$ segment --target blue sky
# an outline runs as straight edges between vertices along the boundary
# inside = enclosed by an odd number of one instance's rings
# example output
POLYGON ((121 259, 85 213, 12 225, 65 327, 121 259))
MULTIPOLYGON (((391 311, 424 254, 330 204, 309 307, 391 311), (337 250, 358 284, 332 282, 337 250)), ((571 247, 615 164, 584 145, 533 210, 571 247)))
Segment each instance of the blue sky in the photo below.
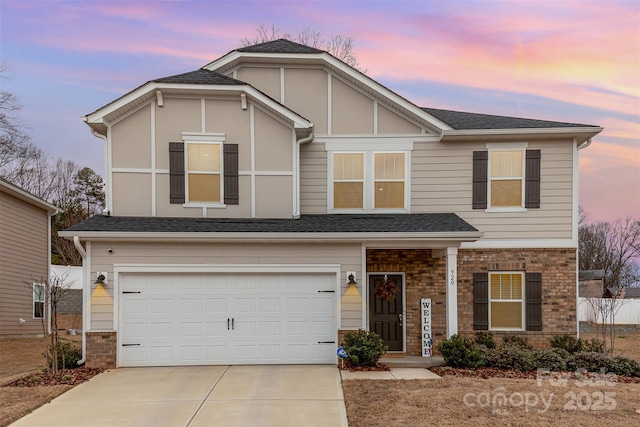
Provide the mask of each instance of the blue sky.
POLYGON ((355 37, 355 53, 368 75, 420 106, 600 125, 606 127, 589 148, 580 152, 580 201, 592 220, 613 220, 627 216, 640 217, 640 1, 521 1, 319 1, 58 1, 0 0, 0 59, 11 66, 12 80, 2 82, 3 88, 21 97, 23 108, 20 115, 35 143, 53 156, 71 160, 104 174, 103 142, 92 136, 80 118, 151 79, 193 70, 240 46, 240 39, 254 36, 257 25, 273 23, 286 33, 309 27, 325 35, 340 34, 355 37))

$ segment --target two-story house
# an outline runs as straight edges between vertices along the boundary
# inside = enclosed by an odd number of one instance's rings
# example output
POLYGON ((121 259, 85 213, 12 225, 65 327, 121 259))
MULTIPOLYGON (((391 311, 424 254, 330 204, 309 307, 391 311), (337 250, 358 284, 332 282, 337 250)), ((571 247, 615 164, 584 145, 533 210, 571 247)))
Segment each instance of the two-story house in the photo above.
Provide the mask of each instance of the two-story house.
POLYGON ((595 126, 421 108, 324 51, 282 39, 237 49, 193 72, 151 80, 83 118, 95 136, 104 139, 106 162, 106 213, 72 227, 62 234, 74 240, 83 255, 87 286, 84 290, 87 364, 110 366, 144 366, 205 364, 336 363, 336 350, 346 330, 367 329, 379 333, 394 353, 421 355, 421 298, 431 298, 433 343, 457 333, 471 335, 476 331, 523 335, 537 344, 556 334, 576 334, 578 154, 603 129, 595 126))

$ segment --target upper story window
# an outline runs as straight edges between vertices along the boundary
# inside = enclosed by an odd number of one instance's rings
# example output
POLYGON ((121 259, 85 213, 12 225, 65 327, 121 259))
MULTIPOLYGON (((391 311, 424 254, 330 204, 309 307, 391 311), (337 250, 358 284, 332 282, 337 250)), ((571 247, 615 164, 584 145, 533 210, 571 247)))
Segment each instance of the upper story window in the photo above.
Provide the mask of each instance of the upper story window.
POLYGON ((523 207, 523 189, 524 185, 523 174, 523 150, 517 151, 491 151, 489 159, 490 163, 490 183, 489 187, 491 207, 523 207))
POLYGON ((239 173, 238 169, 239 159, 238 144, 225 142, 225 134, 211 134, 183 133, 183 142, 169 142, 169 199, 171 204, 181 204, 186 207, 204 207, 223 208, 227 205, 239 205, 239 173))
POLYGON ((406 164, 408 157, 404 152, 333 152, 328 155, 332 164, 329 187, 329 209, 342 212, 385 210, 408 210, 407 184, 407 168, 406 164))
POLYGON ((43 318, 44 316, 45 293, 45 289, 43 284, 33 283, 33 318, 43 318))
POLYGON ((541 170, 541 149, 526 149, 527 143, 487 144, 487 151, 473 151, 473 168, 472 205, 473 209, 485 209, 489 211, 520 211, 524 212, 529 208, 540 208, 541 170))
POLYGON ((188 202, 215 203, 221 203, 222 186, 221 173, 221 150, 222 144, 198 143, 187 143, 187 198, 188 202))

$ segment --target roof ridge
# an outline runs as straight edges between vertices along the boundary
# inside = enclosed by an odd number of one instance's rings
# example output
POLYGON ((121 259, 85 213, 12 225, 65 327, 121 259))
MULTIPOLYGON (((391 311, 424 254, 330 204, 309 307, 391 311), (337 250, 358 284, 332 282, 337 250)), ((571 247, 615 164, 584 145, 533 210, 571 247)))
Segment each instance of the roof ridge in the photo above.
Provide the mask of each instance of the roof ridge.
POLYGON ((252 45, 240 47, 235 51, 242 52, 278 53, 324 53, 326 51, 300 43, 284 38, 280 38, 278 39, 272 40, 252 45))

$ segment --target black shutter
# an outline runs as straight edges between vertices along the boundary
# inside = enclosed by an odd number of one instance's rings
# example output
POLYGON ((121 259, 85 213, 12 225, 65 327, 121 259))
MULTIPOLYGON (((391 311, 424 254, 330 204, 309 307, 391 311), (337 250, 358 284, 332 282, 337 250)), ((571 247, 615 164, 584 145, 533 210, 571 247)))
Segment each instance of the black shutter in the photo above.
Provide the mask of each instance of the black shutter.
POLYGON ((541 150, 526 150, 526 162, 525 166, 526 170, 525 189, 525 208, 540 208, 540 172, 541 150))
POLYGON ((223 146, 224 175, 224 203, 231 205, 239 205, 239 187, 238 164, 238 144, 225 144, 223 146))
POLYGON ((184 147, 184 142, 169 142, 169 158, 170 180, 170 204, 180 204, 185 203, 185 190, 184 147))
POLYGON ((542 331, 542 273, 526 273, 525 295, 526 301, 526 331, 542 331))
POLYGON ((472 205, 473 209, 487 209, 487 187, 488 151, 473 151, 473 186, 472 205))
POLYGON ((474 330, 488 330, 489 326, 488 312, 489 304, 489 288, 488 273, 473 273, 473 298, 474 310, 473 314, 474 318, 474 330))

